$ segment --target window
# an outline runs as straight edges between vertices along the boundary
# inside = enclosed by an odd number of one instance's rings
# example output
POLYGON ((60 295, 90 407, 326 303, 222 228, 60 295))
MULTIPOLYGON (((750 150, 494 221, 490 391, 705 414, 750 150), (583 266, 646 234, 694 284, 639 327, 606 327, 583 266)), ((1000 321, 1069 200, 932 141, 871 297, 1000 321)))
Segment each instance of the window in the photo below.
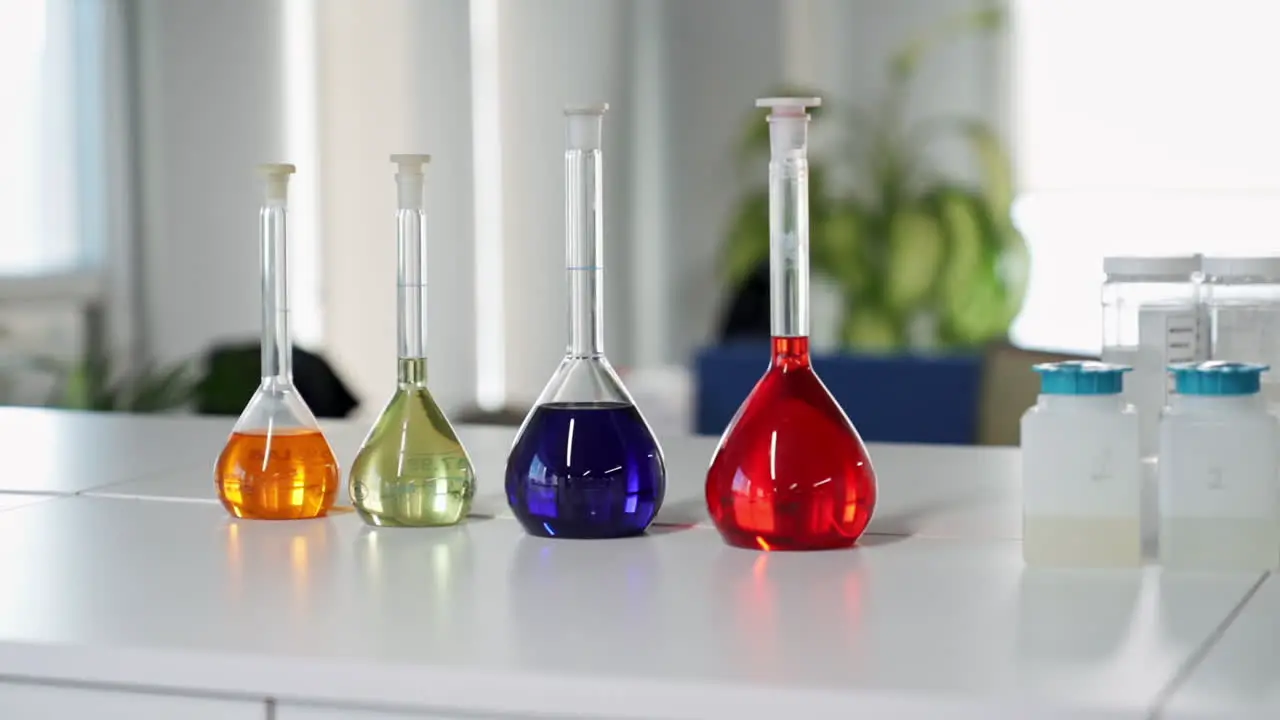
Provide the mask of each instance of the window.
POLYGON ((1013 0, 1014 20, 1013 84, 1014 152, 1020 191, 1014 217, 1029 242, 1034 264, 1025 308, 1012 329, 1013 340, 1024 346, 1091 352, 1099 350, 1101 258, 1109 254, 1266 254, 1280 252, 1280 97, 1269 90, 1275 67, 1280 67, 1280 46, 1271 37, 1280 20, 1280 4, 1250 0, 1223 0, 1207 5, 1196 0, 1013 0))
POLYGON ((127 175, 114 166, 114 154, 128 152, 120 143, 107 143, 111 128, 107 105, 124 101, 117 88, 108 86, 120 72, 120 60, 108 53, 108 28, 119 22, 120 3, 93 0, 24 0, 6 5, 0 27, 0 99, 4 111, 0 117, 0 241, 0 404, 40 404, 47 401, 55 379, 44 369, 44 361, 77 362, 101 333, 103 314, 110 330, 129 342, 127 323, 110 319, 125 309, 119 298, 127 297, 124 290, 110 287, 105 278, 117 261, 107 250, 114 243, 133 235, 118 224, 127 214, 127 175), (109 183, 111 169, 122 175, 109 183))
POLYGON ((5 112, 0 114, 0 155, 8 166, 0 176, 0 218, 4 219, 5 242, 0 247, 0 276, 61 274, 81 268, 88 260, 93 249, 79 230, 82 203, 77 164, 83 156, 82 122, 92 122, 92 113, 78 113, 77 54, 77 26, 80 16, 74 0, 26 0, 8 7, 5 22, 0 23, 0 62, 7 70, 0 75, 0 94, 5 112))

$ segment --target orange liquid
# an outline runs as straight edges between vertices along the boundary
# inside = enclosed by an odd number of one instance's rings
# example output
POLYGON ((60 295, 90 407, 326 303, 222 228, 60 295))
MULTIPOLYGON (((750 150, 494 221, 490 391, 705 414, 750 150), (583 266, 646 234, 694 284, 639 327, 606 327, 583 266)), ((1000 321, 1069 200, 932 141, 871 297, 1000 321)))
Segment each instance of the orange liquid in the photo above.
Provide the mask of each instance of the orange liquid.
POLYGON ((302 429, 271 432, 232 433, 216 465, 215 478, 220 500, 231 514, 239 518, 281 520, 313 518, 326 514, 334 504, 340 484, 340 474, 337 462, 326 439, 318 430, 302 429))

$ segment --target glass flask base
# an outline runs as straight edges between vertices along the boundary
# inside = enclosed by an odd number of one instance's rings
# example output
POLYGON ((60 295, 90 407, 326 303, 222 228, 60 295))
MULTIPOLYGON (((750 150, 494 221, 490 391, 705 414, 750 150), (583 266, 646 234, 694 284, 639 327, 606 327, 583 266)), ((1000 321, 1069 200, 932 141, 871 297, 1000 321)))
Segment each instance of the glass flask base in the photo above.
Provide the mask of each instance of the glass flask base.
POLYGON ((341 480, 337 463, 325 436, 319 430, 299 429, 273 432, 233 432, 216 464, 215 475, 219 499, 230 514, 238 518, 272 520, 308 519, 325 515, 334 503, 341 480))
MULTIPOLYGON (((353 462, 349 476, 351 500, 359 516, 369 525, 380 527, 438 527, 458 524, 469 514, 476 487, 472 463, 450 423, 425 387, 413 387, 406 384, 393 397, 375 423, 353 462)), ((401 359, 401 378, 425 378, 425 359, 406 360, 401 359)))
POLYGON ((355 501, 356 512, 367 524, 378 527, 439 527, 456 525, 469 515, 474 486, 470 479, 436 478, 382 483, 380 510, 372 510, 367 502, 355 501))
POLYGON ((733 547, 771 552, 812 551, 835 550, 850 548, 857 544, 859 537, 848 537, 841 535, 830 535, 818 538, 806 537, 798 538, 786 535, 777 535, 759 534, 734 528, 717 528, 725 543, 733 547))
POLYGON ((752 391, 725 434, 708 470, 705 492, 709 515, 729 545, 767 550, 823 550, 854 546, 869 522, 876 502, 876 480, 869 456, 855 429, 809 364, 808 338, 775 337, 773 365, 752 391))
POLYGON ((626 537, 643 533, 656 515, 665 493, 665 470, 658 446, 637 408, 626 402, 544 403, 533 410, 511 452, 506 471, 506 493, 515 517, 530 534, 541 537, 596 539, 626 537))

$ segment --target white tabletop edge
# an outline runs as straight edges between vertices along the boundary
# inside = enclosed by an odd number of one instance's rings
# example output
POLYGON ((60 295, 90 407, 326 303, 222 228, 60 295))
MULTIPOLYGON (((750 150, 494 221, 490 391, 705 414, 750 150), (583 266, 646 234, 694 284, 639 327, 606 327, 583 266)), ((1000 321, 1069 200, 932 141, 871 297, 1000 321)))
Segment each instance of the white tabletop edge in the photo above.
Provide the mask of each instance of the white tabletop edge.
POLYGON ((524 713, 537 706, 540 713, 625 720, 689 720, 696 718, 734 717, 743 720, 775 720, 803 707, 813 717, 952 718, 956 720, 1054 720, 1070 718, 1146 718, 1146 707, 1129 708, 1050 705, 1028 699, 1003 697, 976 698, 940 693, 895 693, 859 690, 850 694, 803 688, 733 686, 706 682, 682 683, 614 678, 586 683, 569 676, 460 671, 449 668, 387 664, 378 668, 378 688, 350 684, 353 673, 368 672, 367 661, 306 659, 295 672, 282 673, 280 659, 248 655, 176 652, 153 649, 100 649, 79 646, 0 641, 0 679, 46 683, 89 684, 141 691, 162 691, 242 699, 265 699, 332 708, 402 709, 417 712, 524 713), (431 699, 423 703, 421 688, 430 688, 431 699), (144 667, 145 684, 136 680, 144 667), (190 683, 191 677, 202 678, 197 686, 190 683))
MULTIPOLYGON (((1231 652, 1231 632, 1238 628, 1247 628, 1253 620, 1246 616, 1256 607, 1259 612, 1266 613, 1264 594, 1279 583, 1275 571, 1266 571, 1225 618, 1222 624, 1191 656, 1192 668, 1180 678, 1171 678, 1172 689, 1167 688, 1158 694, 1150 717, 1177 720, 1205 717, 1221 717, 1223 708, 1207 709, 1196 691, 1195 684, 1201 677, 1211 675, 1214 671, 1212 665, 1221 659, 1222 654, 1231 652)), ((1276 707, 1230 707, 1232 720, 1273 719, 1277 716, 1276 707)))

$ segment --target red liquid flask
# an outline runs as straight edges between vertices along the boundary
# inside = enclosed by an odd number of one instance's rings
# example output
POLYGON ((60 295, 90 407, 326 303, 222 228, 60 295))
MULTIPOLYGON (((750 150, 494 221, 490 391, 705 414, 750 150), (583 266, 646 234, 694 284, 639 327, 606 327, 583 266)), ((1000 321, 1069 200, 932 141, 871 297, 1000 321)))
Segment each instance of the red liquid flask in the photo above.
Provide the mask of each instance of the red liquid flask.
POLYGON ((872 463, 857 431, 816 374, 811 364, 808 335, 808 278, 807 107, 819 104, 818 98, 780 98, 758 100, 760 106, 771 108, 770 217, 772 363, 725 430, 708 472, 705 490, 709 513, 721 535, 729 545, 764 550, 820 550, 854 546, 870 521, 876 501, 876 481, 872 463))

